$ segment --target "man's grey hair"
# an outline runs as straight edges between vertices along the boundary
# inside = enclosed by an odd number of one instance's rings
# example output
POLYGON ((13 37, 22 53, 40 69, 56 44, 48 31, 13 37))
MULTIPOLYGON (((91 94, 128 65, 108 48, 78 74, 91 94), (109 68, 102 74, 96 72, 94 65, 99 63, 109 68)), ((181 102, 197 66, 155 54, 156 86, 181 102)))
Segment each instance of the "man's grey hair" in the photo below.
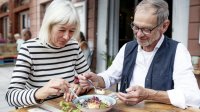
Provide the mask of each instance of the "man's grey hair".
POLYGON ((157 24, 160 24, 166 20, 168 20, 169 13, 168 4, 166 1, 162 0, 142 0, 136 7, 135 12, 139 10, 148 10, 150 8, 154 8, 155 10, 154 14, 157 15, 157 24))

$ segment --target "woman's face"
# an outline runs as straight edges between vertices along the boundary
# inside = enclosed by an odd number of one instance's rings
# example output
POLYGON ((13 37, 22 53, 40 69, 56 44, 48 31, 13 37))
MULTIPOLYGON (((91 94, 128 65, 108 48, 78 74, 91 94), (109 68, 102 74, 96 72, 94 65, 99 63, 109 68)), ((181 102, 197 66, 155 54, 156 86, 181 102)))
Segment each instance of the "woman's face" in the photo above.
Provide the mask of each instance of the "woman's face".
POLYGON ((66 44, 72 37, 73 36, 76 29, 76 26, 75 25, 61 24, 55 24, 57 25, 53 25, 51 30, 50 37, 50 44, 56 47, 59 47, 60 48, 65 46, 66 44))

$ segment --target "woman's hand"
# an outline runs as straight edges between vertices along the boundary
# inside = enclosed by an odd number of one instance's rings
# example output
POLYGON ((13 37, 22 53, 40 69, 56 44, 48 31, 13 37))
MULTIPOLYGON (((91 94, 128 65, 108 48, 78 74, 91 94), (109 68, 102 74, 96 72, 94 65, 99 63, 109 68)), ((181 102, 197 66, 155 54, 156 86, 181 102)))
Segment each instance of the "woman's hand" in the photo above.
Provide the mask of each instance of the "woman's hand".
POLYGON ((146 99, 146 97, 147 99, 149 95, 147 90, 144 88, 140 86, 133 86, 127 89, 126 90, 127 93, 125 93, 119 92, 117 95, 120 100, 125 103, 130 105, 134 105, 146 99))
POLYGON ((35 94, 36 100, 41 100, 47 98, 49 96, 54 95, 58 95, 58 96, 63 93, 66 92, 70 91, 68 90, 70 86, 68 82, 66 80, 62 79, 52 79, 41 88, 39 88, 35 94))
MULTIPOLYGON (((85 90, 78 84, 71 83, 70 86, 70 87, 74 92, 75 93, 78 95, 84 92, 85 90)), ((65 101, 69 102, 73 100, 75 97, 70 91, 68 93, 67 91, 64 95, 64 97, 65 101)))

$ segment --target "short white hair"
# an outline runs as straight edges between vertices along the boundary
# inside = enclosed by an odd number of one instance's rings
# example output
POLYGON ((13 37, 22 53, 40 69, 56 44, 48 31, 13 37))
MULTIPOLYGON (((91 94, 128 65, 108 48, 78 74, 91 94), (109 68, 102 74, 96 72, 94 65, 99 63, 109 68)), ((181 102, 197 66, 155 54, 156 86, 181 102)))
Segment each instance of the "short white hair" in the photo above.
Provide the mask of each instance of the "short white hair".
POLYGON ((47 9, 45 13, 41 27, 39 32, 38 37, 43 44, 49 43, 50 38, 50 34, 53 26, 57 24, 62 24, 75 25, 76 27, 76 28, 75 32, 73 36, 77 36, 79 34, 80 30, 80 22, 79 17, 76 11, 76 10, 71 2, 67 0, 53 0, 47 9))
POLYGON ((135 12, 139 10, 144 10, 148 11, 150 7, 151 8, 154 8, 155 10, 154 14, 157 15, 157 23, 158 25, 165 21, 166 20, 168 20, 169 13, 168 4, 166 1, 162 0, 142 0, 136 7, 135 12))

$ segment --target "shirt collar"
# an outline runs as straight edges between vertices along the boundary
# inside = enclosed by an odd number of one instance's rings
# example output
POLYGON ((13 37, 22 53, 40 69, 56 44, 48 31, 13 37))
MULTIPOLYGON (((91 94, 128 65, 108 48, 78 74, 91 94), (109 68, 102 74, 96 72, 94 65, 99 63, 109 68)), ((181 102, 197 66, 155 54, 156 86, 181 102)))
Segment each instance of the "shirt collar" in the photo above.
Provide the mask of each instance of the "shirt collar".
MULTIPOLYGON (((156 45, 154 49, 155 50, 159 49, 164 40, 164 36, 163 33, 160 39, 156 45)), ((141 45, 138 45, 138 51, 142 51, 142 49, 141 45)))

